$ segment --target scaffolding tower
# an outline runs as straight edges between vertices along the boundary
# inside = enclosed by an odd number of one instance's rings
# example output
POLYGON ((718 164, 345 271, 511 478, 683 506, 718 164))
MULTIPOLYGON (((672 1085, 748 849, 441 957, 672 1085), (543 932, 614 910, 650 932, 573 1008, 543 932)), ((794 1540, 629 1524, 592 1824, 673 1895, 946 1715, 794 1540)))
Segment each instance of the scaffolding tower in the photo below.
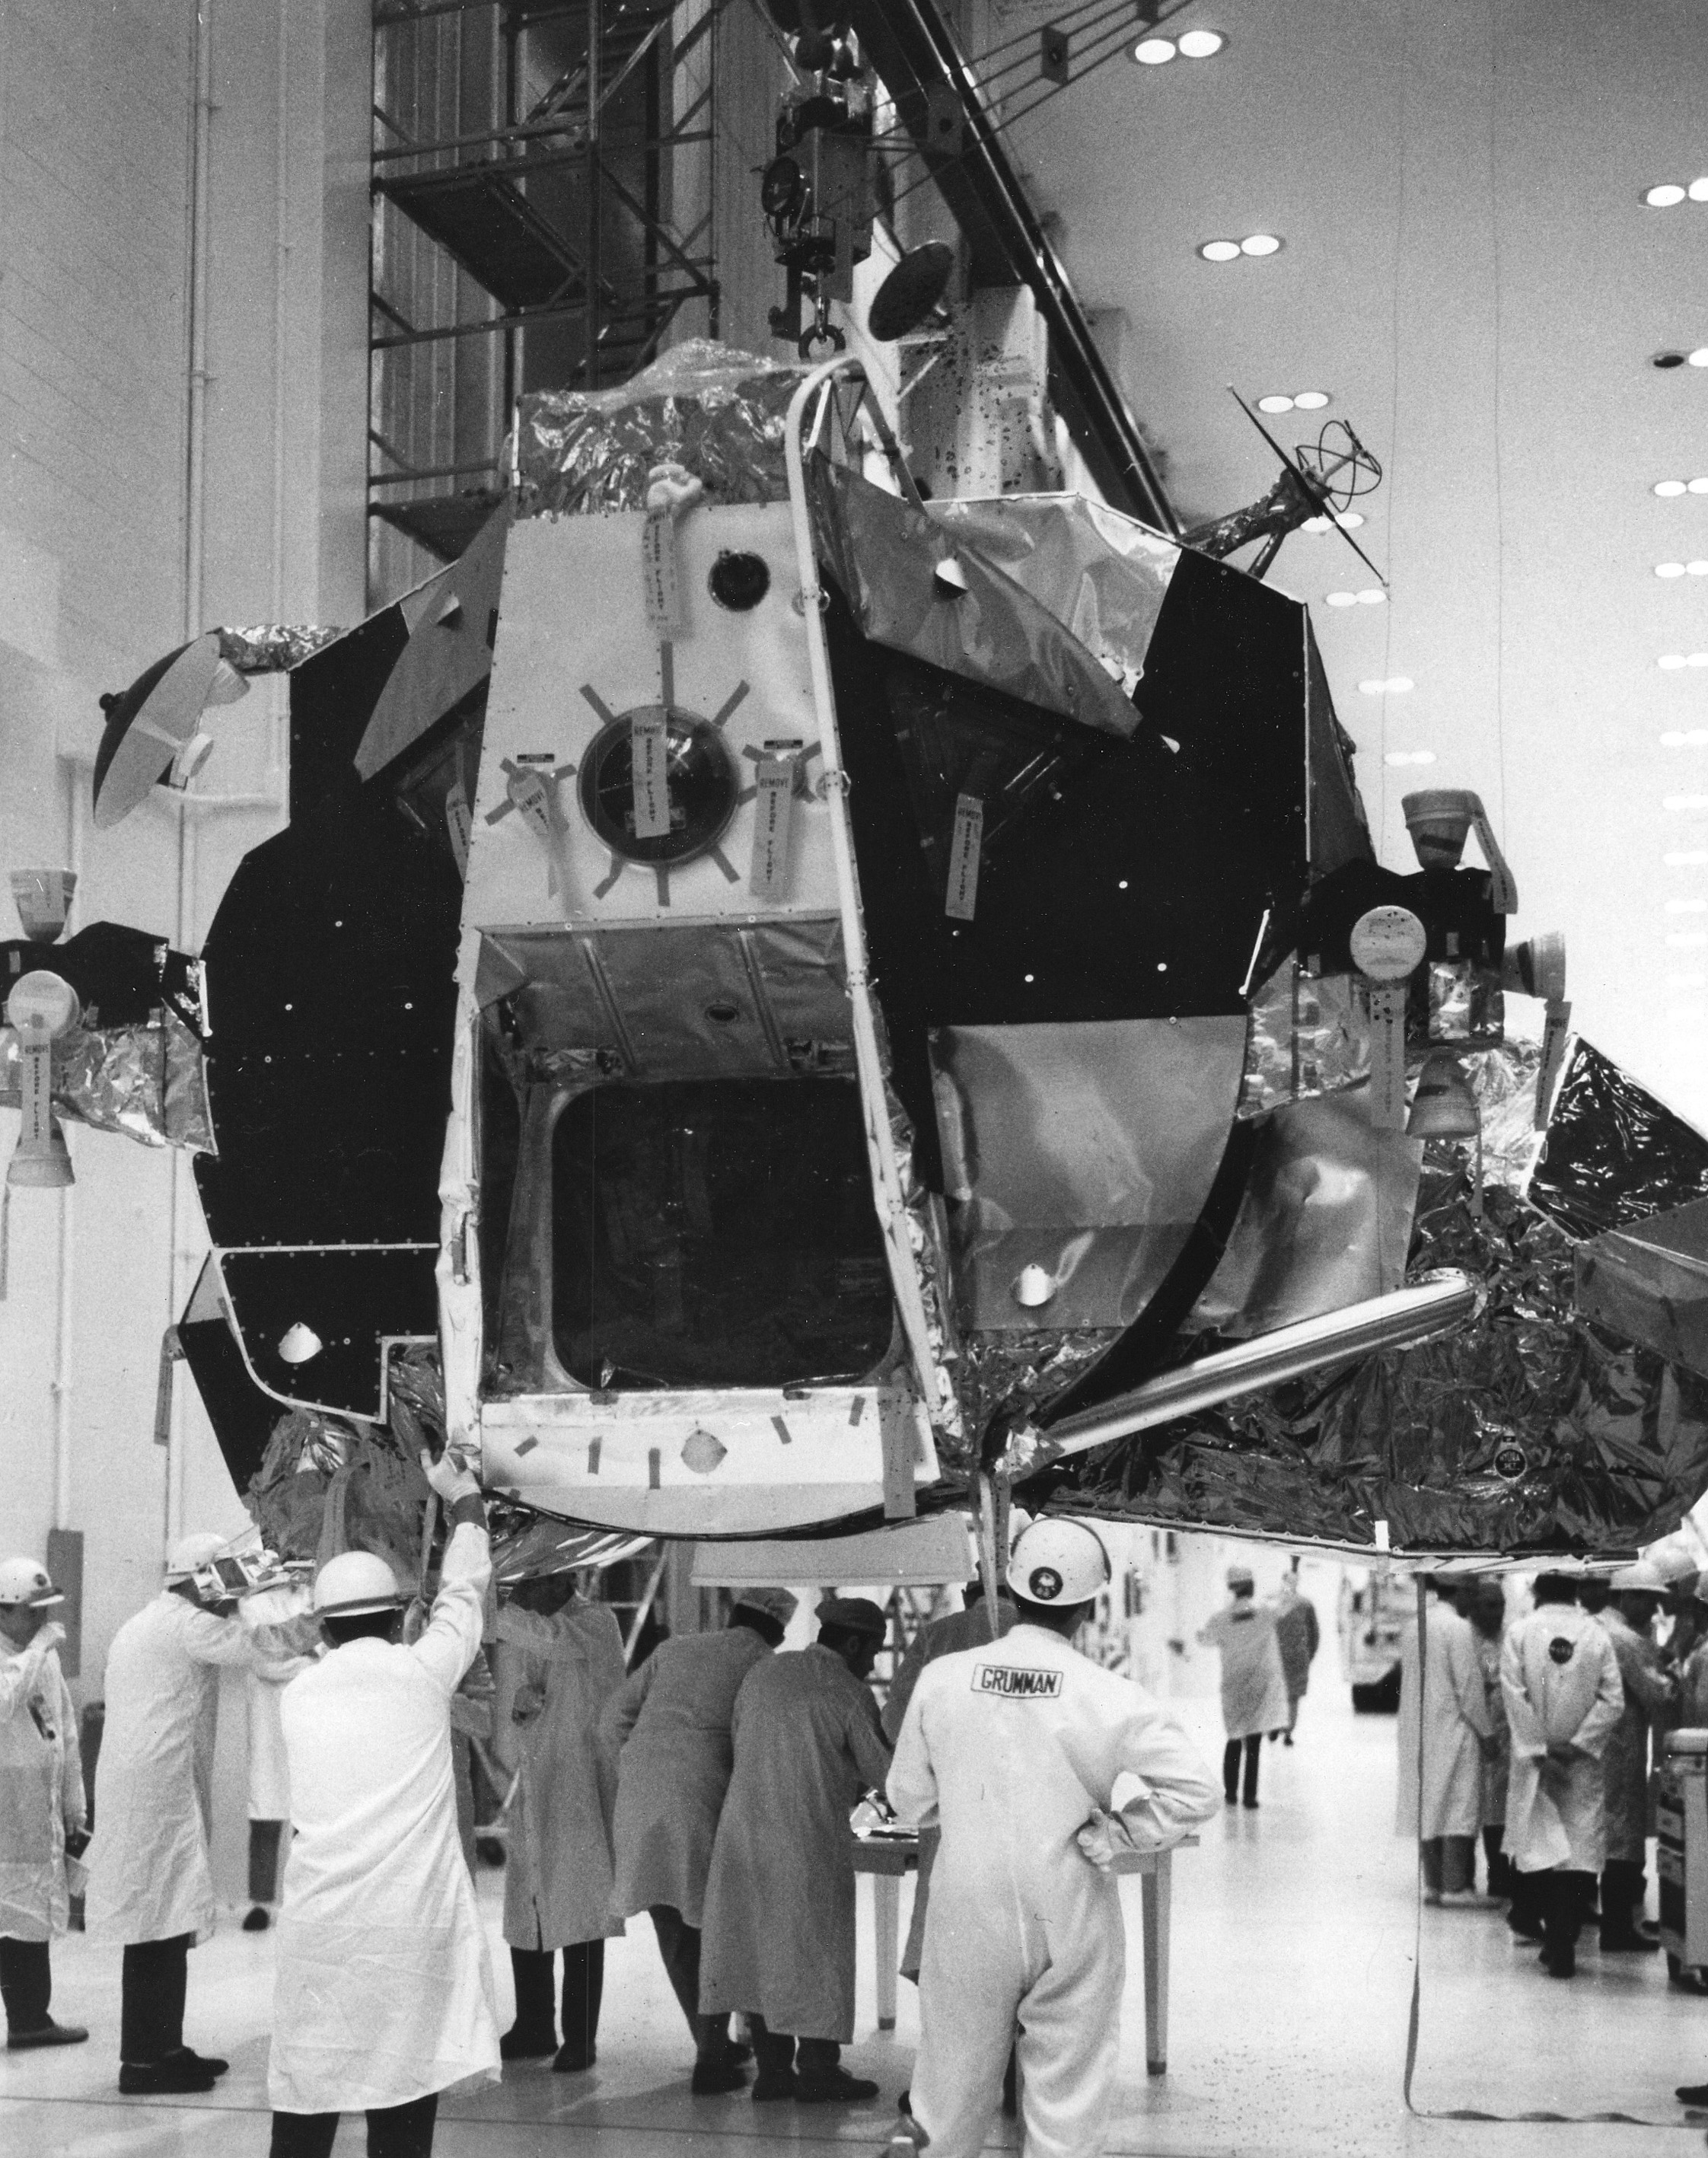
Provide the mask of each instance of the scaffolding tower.
POLYGON ((719 291, 713 255, 715 37, 720 0, 378 0, 375 5, 369 455, 370 587, 381 601, 462 550, 503 492, 504 445, 515 398, 533 389, 612 388, 648 364, 673 334, 718 334, 719 291))

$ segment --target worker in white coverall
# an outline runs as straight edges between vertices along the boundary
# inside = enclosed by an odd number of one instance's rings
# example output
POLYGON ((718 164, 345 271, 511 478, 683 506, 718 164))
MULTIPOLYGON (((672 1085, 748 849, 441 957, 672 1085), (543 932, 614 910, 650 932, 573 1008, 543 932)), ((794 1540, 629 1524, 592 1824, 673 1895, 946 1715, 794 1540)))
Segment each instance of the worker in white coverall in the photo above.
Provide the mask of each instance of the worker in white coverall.
POLYGON ((87 2039, 86 2028, 56 2023, 49 2012, 51 1996, 50 1940, 65 1933, 68 1923, 67 1841, 80 1838, 86 1811, 75 1708, 55 1652, 65 1634, 50 1613, 65 1601, 44 1569, 28 1557, 0 1562, 0 1995, 5 2004, 8 2051, 75 2044, 87 2039))
POLYGON ((1198 1632, 1199 1643, 1217 1647, 1221 1661, 1220 1696, 1226 1741, 1223 1762, 1225 1803, 1233 1805, 1240 1796, 1246 1809, 1256 1810, 1262 1743, 1265 1734, 1287 1729, 1291 1714, 1273 1610, 1255 1603, 1255 1579, 1250 1567, 1237 1562, 1226 1573, 1231 1601, 1198 1632))
POLYGON ((269 2097, 274 2109, 270 2158, 328 2158, 343 2110, 367 2112, 369 2158, 429 2158, 440 2092, 456 2083, 496 2080, 500 2060, 493 1971, 458 1831, 450 1726, 452 1696, 479 1649, 491 1557, 478 1484, 451 1449, 423 1465, 450 1524, 437 1593, 424 1629, 410 1646, 400 1640, 406 1595, 384 1559, 361 1551, 329 1559, 316 1577, 314 1603, 332 1650, 286 1691, 283 1713, 295 1834, 285 1876, 277 1944, 269 2097))
POLYGON ((921 2035, 908 2109, 933 2158, 978 2158, 1000 2101, 1005 2064, 1018 2035, 1027 2158, 1098 2158, 1117 2078, 1126 1942, 1117 1886, 1108 1868, 1117 1852, 1166 1850, 1216 1810, 1213 1777, 1175 1723, 1140 1686, 1081 1656, 1070 1644, 1109 1576, 1107 1557, 1094 1531, 1078 1521, 1037 1520, 1016 1539, 1007 1572, 1018 1622, 1002 1641, 936 1659, 921 1674, 899 1737, 887 1794, 903 1823, 941 1827, 920 1980, 921 2035), (1113 1788, 1122 1775, 1138 1779, 1138 1793, 1112 1812, 1113 1788))
POLYGON ((1605 1856, 1602 1755, 1623 1710, 1623 1691, 1613 1649, 1600 1624, 1576 1602, 1576 1585, 1568 1576, 1543 1575, 1534 1584, 1535 1610, 1509 1629, 1502 1651, 1501 1682, 1512 1736, 1505 1847, 1522 1880, 1537 1876, 1532 1887, 1545 1939, 1540 1959, 1551 1976, 1565 1979, 1574 1975, 1576 1941, 1605 1856))
POLYGON ((867 1599, 831 1597, 818 1606, 819 1638, 802 1652, 760 1660, 744 1680, 733 1710, 734 1767, 710 1866, 704 1907, 700 2010, 709 2016, 747 2011, 753 2029, 758 2068, 752 2099, 840 2104, 876 2096, 877 2083, 852 2076, 839 2065, 840 2046, 853 2037, 855 1965, 855 1882, 849 1815, 864 1788, 882 1786, 891 1758, 867 1679, 888 1628, 884 1612, 867 1599))
POLYGON ((86 1931, 92 1940, 123 1943, 119 2088, 127 2094, 206 2092, 229 2063, 194 2052, 183 2043, 188 1951, 214 1931, 217 1904, 208 1852, 219 1667, 261 1668, 288 1675, 298 1664, 277 1665, 236 1615, 238 1604, 216 1588, 197 1588, 227 1544, 218 1534, 202 1533, 183 1538, 170 1555, 163 1591, 118 1629, 109 1651, 105 1679, 106 1717, 95 1777, 95 1832, 87 1854, 86 1931))
POLYGON ((606 1704, 601 1726, 601 1742, 618 1770, 613 1833, 616 1877, 611 1908, 623 1918, 647 1912, 652 1918, 666 1973, 695 2040, 693 2093, 712 2096, 746 2087, 746 2049, 731 2046, 728 2015, 699 2012, 702 1931, 707 1877, 735 1758, 732 1727, 735 1698, 749 1672, 778 1648, 797 1598, 780 1587, 758 1586, 741 1590, 725 1631, 664 1640, 606 1704))
POLYGON ((1417 1623, 1408 1624, 1401 1636, 1401 1677, 1398 1726, 1396 1834, 1417 1844, 1426 1902, 1437 1905, 1476 1905, 1473 1858, 1482 1821, 1483 1762, 1496 1732, 1473 1629, 1433 1578, 1425 1577, 1422 1652, 1417 1623))
POLYGON ((627 1676, 621 1628, 611 1609, 575 1595, 571 1575, 519 1583, 496 1618, 494 1745, 501 1767, 519 1779, 510 1811, 503 1931, 511 1954, 516 2008, 514 2024, 500 2041, 506 2060, 553 2057, 554 2071, 575 2073, 593 2067, 602 1995, 605 1939, 624 1931, 612 1908, 611 1810, 615 1791, 614 1768, 597 1741, 601 1714, 627 1676), (561 2046, 555 1964, 562 1953, 561 2046))

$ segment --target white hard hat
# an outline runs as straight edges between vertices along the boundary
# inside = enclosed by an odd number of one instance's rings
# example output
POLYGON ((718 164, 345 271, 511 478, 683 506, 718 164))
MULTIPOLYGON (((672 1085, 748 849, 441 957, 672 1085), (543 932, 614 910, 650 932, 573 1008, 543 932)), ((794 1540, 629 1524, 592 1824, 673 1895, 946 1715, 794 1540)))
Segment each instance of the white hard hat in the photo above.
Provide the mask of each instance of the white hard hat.
POLYGON ((41 1608, 65 1602, 64 1596, 55 1588, 45 1569, 30 1557, 18 1557, 0 1562, 0 1608, 41 1608))
POLYGON ((1607 1585, 1612 1593, 1643 1593, 1660 1595, 1665 1593, 1667 1584, 1659 1570, 1648 1561, 1640 1558, 1631 1565, 1613 1572, 1608 1578, 1607 1585))
POLYGON ((165 1571, 168 1583, 187 1580, 225 1551, 230 1540, 214 1532, 195 1532, 182 1537, 169 1553, 165 1571))
POLYGON ((313 1586, 313 1608, 317 1616, 351 1616, 400 1608, 409 1600, 407 1592, 401 1590, 390 1565, 383 1558, 364 1551, 343 1552, 325 1562, 317 1573, 313 1586))
POLYGON ((1015 1541, 1007 1569, 1007 1583, 1016 1596, 1033 1603, 1070 1606, 1090 1601, 1111 1578, 1110 1562, 1102 1541, 1089 1526, 1076 1520, 1046 1518, 1033 1521, 1015 1541))

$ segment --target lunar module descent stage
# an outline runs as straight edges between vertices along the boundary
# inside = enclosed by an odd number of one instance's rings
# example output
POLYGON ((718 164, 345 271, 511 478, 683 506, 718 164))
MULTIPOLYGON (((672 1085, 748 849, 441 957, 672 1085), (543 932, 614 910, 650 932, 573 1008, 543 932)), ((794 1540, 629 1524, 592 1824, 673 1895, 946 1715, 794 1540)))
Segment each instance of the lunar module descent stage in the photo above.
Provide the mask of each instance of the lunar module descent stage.
MULTIPOLYGON (((615 1536, 748 1536, 892 1519, 1023 1484, 1029 1504, 1399 1551, 1623 1548, 1673 1526, 1708 1482, 1702 1381, 1647 1348, 1627 1293, 1611 1335, 1571 1309, 1572 1266, 1589 1242, 1708 1190, 1708 1147, 1582 1042, 1567 1051, 1558 940, 1506 947, 1513 883, 1473 796, 1414 797, 1415 873, 1377 865, 1303 606, 1225 561, 1071 495, 922 503, 851 361, 808 372, 692 343, 620 390, 524 400, 514 493, 460 560, 348 634, 210 632, 111 704, 95 821, 146 790, 227 665, 291 666, 291 823, 240 865, 201 955, 207 1108, 195 1171, 214 1251, 177 1334, 240 1489, 300 1495, 302 1466, 334 1479, 362 1434, 442 1426, 513 1510, 615 1536), (1502 998, 1537 994, 1550 1021, 1540 1050, 1505 1042, 1502 998), (1489 868, 1461 859, 1474 823, 1489 868)), ((54 1107, 101 1123, 101 1101, 54 1064, 54 1107)))

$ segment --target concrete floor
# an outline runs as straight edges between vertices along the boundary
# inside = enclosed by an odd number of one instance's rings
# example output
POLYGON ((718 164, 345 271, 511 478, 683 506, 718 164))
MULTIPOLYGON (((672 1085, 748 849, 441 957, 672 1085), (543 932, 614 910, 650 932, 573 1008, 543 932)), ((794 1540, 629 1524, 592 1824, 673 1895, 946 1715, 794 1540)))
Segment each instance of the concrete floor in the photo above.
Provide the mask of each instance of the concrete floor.
MULTIPOLYGON (((1145 2078, 1136 1884, 1128 1882, 1132 1971, 1124 2006, 1127 2068, 1109 2150, 1165 2158, 1312 2158, 1395 2152, 1509 2158, 1639 2158, 1697 2147, 1703 2124, 1686 2121, 1670 2097, 1676 2081, 1708 2078, 1708 2003, 1668 1987, 1659 1958, 1600 1958, 1587 1943, 1573 1984, 1551 1982, 1494 1913, 1425 1912, 1421 2044, 1414 2097, 1423 2117, 1407 2117, 1400 2095, 1416 1919, 1412 1863, 1392 1835, 1393 1720, 1352 1717, 1344 1689, 1325 1673, 1306 1702, 1296 1748, 1266 1748, 1260 1811, 1230 1813, 1177 1860, 1169 2074, 1145 2078), (1635 2114, 1656 2125, 1491 2124, 1441 2119, 1458 2109, 1497 2114, 1635 2114)), ((688 2095, 688 2044, 644 1921, 610 1947, 599 2066, 587 2077, 555 2077, 544 2062, 508 2071, 503 2086, 444 2104, 437 2147, 443 2158, 546 2158, 568 2127, 586 2158, 743 2158, 746 2152, 883 2147, 917 2031, 911 1988, 903 1983, 897 2032, 875 2032, 869 1905, 863 1888, 859 2031, 849 2063, 881 2083, 882 2100, 840 2114, 688 2095)), ((231 2057, 232 2072, 208 2099, 124 2101, 115 2089, 118 1956, 74 1937, 55 1949, 56 2011, 94 2029, 86 2048, 0 2058, 0 2151, 22 2158, 261 2158, 267 2147, 265 2088, 271 1968, 271 1936, 244 1936, 231 1921, 191 1959, 189 2042, 231 2057)), ((498 1880, 484 1876, 482 1891, 507 2004, 508 1965, 498 1935, 498 1880)), ((1208 1751, 1220 1748, 1211 1710, 1188 1702, 1181 1714, 1208 1751)), ((352 2121, 338 2147, 357 2158, 364 2137, 352 2121)))

